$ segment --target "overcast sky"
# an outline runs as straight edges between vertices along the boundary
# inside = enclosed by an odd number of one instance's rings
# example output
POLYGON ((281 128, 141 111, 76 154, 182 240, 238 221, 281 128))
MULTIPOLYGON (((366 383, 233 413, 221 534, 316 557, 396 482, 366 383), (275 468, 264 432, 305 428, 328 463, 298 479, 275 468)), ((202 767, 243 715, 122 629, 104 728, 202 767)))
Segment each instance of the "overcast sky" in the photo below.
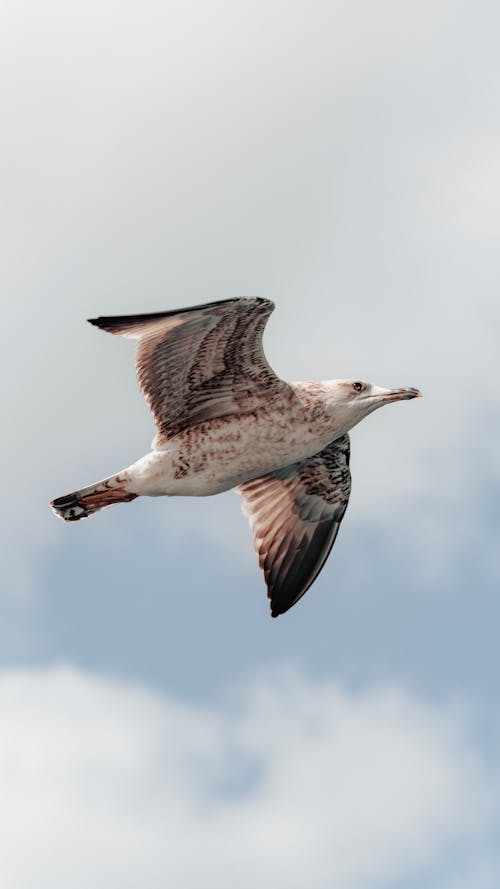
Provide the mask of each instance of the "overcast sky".
POLYGON ((38 3, 6 0, 0 39, 3 380, 0 641, 0 880, 5 889, 85 888, 307 887, 322 889, 496 889, 500 881, 499 556, 500 115, 499 5, 438 0, 266 1, 57 0, 38 3), (362 377, 384 386, 418 386, 425 398, 380 410, 352 432, 352 498, 332 556, 314 587, 292 612, 272 622, 247 523, 233 494, 202 500, 138 500, 68 527, 52 516, 47 501, 119 470, 149 450, 154 424, 135 383, 132 344, 92 330, 85 317, 167 309, 236 295, 262 295, 277 303, 264 342, 276 372, 288 379, 362 377))

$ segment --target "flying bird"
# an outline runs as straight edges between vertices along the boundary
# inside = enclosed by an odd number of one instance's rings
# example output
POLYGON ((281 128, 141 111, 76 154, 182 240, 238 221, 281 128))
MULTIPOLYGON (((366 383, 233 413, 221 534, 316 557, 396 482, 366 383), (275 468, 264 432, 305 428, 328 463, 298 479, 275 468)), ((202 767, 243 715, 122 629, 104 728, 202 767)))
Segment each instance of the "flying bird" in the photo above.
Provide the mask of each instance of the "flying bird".
POLYGON ((106 507, 142 496, 207 496, 234 488, 243 498, 243 509, 250 521, 260 566, 264 573, 273 618, 287 611, 304 595, 322 569, 335 540, 348 503, 351 485, 349 430, 370 413, 387 403, 420 397, 416 388, 385 389, 361 380, 333 380, 309 382, 286 382, 278 377, 267 362, 262 343, 264 329, 275 304, 263 298, 235 298, 173 311, 91 319, 90 323, 110 333, 137 340, 136 367, 139 384, 153 414, 157 430, 151 452, 114 476, 51 501, 56 514, 69 523, 80 520, 106 507))

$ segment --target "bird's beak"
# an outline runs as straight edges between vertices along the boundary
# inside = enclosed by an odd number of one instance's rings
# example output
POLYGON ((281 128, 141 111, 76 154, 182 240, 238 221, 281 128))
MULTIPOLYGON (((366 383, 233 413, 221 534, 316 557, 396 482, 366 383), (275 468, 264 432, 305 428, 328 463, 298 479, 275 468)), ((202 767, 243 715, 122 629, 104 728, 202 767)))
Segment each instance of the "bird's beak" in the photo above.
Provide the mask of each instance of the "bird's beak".
POLYGON ((406 400, 421 397, 421 393, 418 389, 411 387, 391 389, 385 389, 381 387, 373 387, 372 391, 367 397, 379 402, 380 404, 393 402, 401 400, 406 400))

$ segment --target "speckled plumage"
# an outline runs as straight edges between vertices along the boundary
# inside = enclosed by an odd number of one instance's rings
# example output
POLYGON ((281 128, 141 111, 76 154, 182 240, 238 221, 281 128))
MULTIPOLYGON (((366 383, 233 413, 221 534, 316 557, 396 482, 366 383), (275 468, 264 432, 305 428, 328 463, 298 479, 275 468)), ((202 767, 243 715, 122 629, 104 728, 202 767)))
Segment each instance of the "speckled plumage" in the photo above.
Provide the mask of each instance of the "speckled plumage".
POLYGON ((244 508, 250 518, 260 565, 264 572, 273 616, 283 613, 299 599, 317 576, 332 546, 347 505, 350 489, 348 430, 383 402, 415 397, 419 393, 413 389, 385 390, 360 381, 286 382, 277 377, 267 362, 262 347, 263 331, 274 304, 261 298, 237 298, 171 312, 92 319, 91 323, 109 332, 137 339, 136 367, 139 383, 153 413, 158 431, 150 453, 115 476, 51 502, 55 513, 68 521, 75 521, 114 503, 129 501, 138 496, 180 495, 203 496, 234 488, 243 496, 244 508))

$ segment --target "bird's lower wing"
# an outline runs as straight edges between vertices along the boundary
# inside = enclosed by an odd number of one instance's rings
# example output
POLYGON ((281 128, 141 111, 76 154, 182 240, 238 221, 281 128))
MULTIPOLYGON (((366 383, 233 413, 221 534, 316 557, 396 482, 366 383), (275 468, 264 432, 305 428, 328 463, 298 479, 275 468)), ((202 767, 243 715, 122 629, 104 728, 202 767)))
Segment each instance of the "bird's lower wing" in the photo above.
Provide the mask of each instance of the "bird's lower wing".
POLYGON ((236 488, 243 498, 243 510, 249 517, 260 566, 264 572, 273 618, 283 613, 293 606, 309 588, 321 570, 333 545, 348 503, 351 486, 349 463, 350 444, 348 435, 344 435, 310 458, 290 465, 275 472, 249 481, 236 488))

